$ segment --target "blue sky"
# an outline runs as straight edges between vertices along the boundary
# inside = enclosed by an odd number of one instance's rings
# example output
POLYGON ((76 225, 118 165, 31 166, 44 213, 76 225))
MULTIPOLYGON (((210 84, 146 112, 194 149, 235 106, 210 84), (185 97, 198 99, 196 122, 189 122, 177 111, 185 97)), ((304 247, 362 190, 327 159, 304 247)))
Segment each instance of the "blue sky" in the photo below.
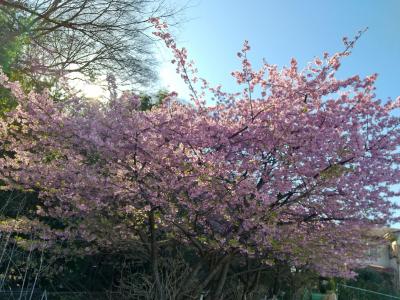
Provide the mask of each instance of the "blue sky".
MULTIPOLYGON (((359 30, 369 27, 354 49, 352 56, 345 59, 340 75, 344 77, 353 74, 367 75, 375 72, 379 74, 377 85, 377 96, 385 100, 388 96, 394 98, 400 95, 400 0, 337 0, 333 1, 311 0, 275 0, 249 0, 245 1, 233 0, 197 0, 189 2, 190 7, 184 13, 186 20, 174 33, 180 46, 188 48, 190 58, 195 60, 201 76, 216 84, 222 84, 230 91, 238 89, 229 73, 240 67, 236 54, 245 39, 249 40, 252 49, 249 57, 256 66, 265 58, 268 62, 282 66, 287 64, 293 56, 298 60, 301 67, 316 56, 321 56, 324 51, 332 53, 343 49, 342 36, 353 37, 359 30)), ((161 85, 177 91, 185 98, 187 91, 174 73, 173 67, 169 65, 169 56, 164 48, 159 55, 163 62, 160 69, 161 85)), ((179 0, 174 2, 183 5, 188 2, 179 0)))

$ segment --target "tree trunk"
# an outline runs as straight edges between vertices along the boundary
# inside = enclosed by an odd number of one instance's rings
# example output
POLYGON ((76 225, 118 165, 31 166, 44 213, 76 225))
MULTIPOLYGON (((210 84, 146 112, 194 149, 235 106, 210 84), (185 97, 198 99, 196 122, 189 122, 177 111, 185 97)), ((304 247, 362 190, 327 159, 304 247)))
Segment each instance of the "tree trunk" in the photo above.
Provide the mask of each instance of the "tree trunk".
POLYGON ((152 209, 149 213, 149 224, 151 243, 151 261, 153 277, 156 287, 156 291, 157 299, 161 300, 165 300, 164 293, 161 282, 159 273, 158 258, 158 247, 156 239, 155 230, 154 209, 152 209))
POLYGON ((203 281, 200 285, 199 284, 198 290, 200 293, 202 292, 204 288, 206 288, 209 283, 215 276, 220 270, 220 269, 224 263, 225 264, 227 260, 230 260, 230 256, 225 256, 220 260, 214 268, 203 281))
POLYGON ((222 271, 221 276, 219 280, 218 285, 216 290, 214 299, 219 300, 217 299, 222 300, 222 291, 225 284, 227 275, 229 268, 231 260, 230 256, 229 258, 226 262, 222 271))

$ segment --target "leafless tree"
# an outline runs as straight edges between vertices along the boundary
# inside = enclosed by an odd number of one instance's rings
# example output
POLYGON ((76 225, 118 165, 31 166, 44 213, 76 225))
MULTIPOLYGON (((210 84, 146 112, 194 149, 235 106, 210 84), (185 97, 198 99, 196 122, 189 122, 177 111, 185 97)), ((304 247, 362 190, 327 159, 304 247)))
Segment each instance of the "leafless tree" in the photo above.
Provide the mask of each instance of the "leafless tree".
POLYGON ((153 40, 148 34, 149 25, 146 20, 150 17, 173 18, 179 13, 179 9, 167 7, 163 0, 19 0, 0 0, 0 10, 18 22, 23 15, 24 23, 17 26, 16 31, 25 32, 28 41, 23 55, 18 62, 21 69, 30 74, 47 75, 56 75, 74 73, 79 73, 91 78, 111 72, 118 75, 122 79, 135 83, 144 84, 150 79, 154 78, 153 66, 155 61, 152 55, 150 46, 153 40))

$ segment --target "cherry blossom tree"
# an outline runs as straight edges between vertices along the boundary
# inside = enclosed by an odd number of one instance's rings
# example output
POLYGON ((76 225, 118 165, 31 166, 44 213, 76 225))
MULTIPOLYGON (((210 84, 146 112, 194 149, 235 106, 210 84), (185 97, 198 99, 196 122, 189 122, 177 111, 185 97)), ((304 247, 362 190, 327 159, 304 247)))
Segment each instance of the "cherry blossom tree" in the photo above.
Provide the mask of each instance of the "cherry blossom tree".
POLYGON ((0 84, 12 91, 19 104, 1 123, 1 147, 7 151, 0 159, 1 179, 7 188, 36 191, 41 201, 37 211, 41 225, 35 224, 39 237, 56 243, 60 240, 79 238, 110 249, 124 241, 141 241, 149 253, 158 299, 165 299, 159 265, 160 253, 165 240, 191 247, 199 259, 187 281, 197 278, 198 283, 192 295, 208 290, 210 299, 221 299, 227 281, 238 268, 243 271, 242 260, 257 260, 258 264, 245 272, 255 274, 280 260, 297 269, 304 268, 314 270, 325 276, 354 276, 352 270, 362 264, 365 233, 370 229, 393 221, 394 197, 399 195, 391 187, 400 180, 398 145, 400 141, 399 118, 392 112, 399 107, 399 100, 382 102, 374 95, 376 74, 362 78, 356 75, 343 80, 336 77, 342 59, 348 55, 362 32, 352 41, 344 40, 345 51, 315 59, 303 70, 299 70, 295 58, 284 69, 264 62, 260 70, 254 70, 247 56, 250 46, 246 41, 239 55, 243 69, 232 73, 242 91, 238 93, 226 93, 219 87, 211 87, 207 81, 197 77, 195 65, 187 60, 186 49, 177 47, 165 24, 152 18, 157 34, 172 51, 177 71, 190 88, 192 105, 180 104, 175 93, 168 94, 161 105, 148 111, 140 111, 139 96, 126 93, 106 104, 81 102, 79 98, 57 104, 45 93, 24 94, 17 82, 11 82, 2 74, 0 84), (49 218, 63 222, 62 229, 53 230, 45 223, 49 218))

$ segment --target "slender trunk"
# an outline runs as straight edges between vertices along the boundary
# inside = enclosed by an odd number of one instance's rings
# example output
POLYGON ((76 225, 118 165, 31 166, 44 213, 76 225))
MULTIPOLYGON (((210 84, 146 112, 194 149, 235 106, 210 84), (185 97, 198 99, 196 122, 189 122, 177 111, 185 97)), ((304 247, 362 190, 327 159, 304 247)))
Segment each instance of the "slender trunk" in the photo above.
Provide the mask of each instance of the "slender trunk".
MULTIPOLYGON (((33 250, 33 246, 30 246, 30 250, 27 258, 27 262, 25 271, 22 284, 20 295, 18 299, 21 300, 23 296, 23 290, 25 286, 26 276, 27 278, 28 270, 30 265, 31 257, 33 250)), ((31 238, 32 240, 32 235, 31 238)))
POLYGON ((280 275, 280 267, 278 263, 277 268, 273 281, 273 284, 270 290, 269 291, 269 298, 273 298, 276 294, 278 286, 280 275))
MULTIPOLYGON (((242 296, 242 300, 246 300, 246 296, 249 288, 249 277, 250 269, 250 265, 248 257, 246 257, 246 264, 247 268, 246 279, 244 283, 243 293, 242 296)), ((240 275, 239 278, 241 278, 240 275)))
POLYGON ((200 260, 197 264, 193 271, 191 272, 190 276, 187 277, 181 285, 178 291, 177 292, 177 299, 182 299, 183 295, 181 295, 183 290, 185 289, 187 284, 191 284, 190 283, 197 275, 197 274, 200 270, 202 266, 202 261, 200 260))
POLYGON ((35 277, 33 285, 31 289, 31 293, 29 299, 29 300, 33 300, 32 299, 34 292, 37 281, 38 278, 41 271, 41 270, 43 263, 43 258, 44 250, 46 245, 46 243, 43 247, 41 254, 40 261, 39 269, 38 270, 35 277))
POLYGON ((214 299, 218 299, 222 300, 222 291, 226 281, 227 275, 229 268, 231 260, 230 256, 229 258, 226 262, 222 271, 221 276, 219 280, 218 285, 216 290, 214 299))
POLYGON ((209 283, 219 271, 221 267, 226 261, 230 259, 230 256, 226 256, 220 260, 217 264, 216 266, 203 281, 199 286, 198 289, 198 291, 202 292, 203 290, 209 283))
POLYGON ((253 282, 250 287, 248 291, 249 295, 250 294, 254 291, 255 291, 258 285, 261 273, 261 270, 258 270, 254 278, 253 282))
POLYGON ((149 224, 151 243, 151 259, 153 278, 155 282, 157 299, 161 300, 165 300, 159 273, 158 258, 158 247, 156 239, 155 230, 154 210, 152 209, 149 213, 149 224))

